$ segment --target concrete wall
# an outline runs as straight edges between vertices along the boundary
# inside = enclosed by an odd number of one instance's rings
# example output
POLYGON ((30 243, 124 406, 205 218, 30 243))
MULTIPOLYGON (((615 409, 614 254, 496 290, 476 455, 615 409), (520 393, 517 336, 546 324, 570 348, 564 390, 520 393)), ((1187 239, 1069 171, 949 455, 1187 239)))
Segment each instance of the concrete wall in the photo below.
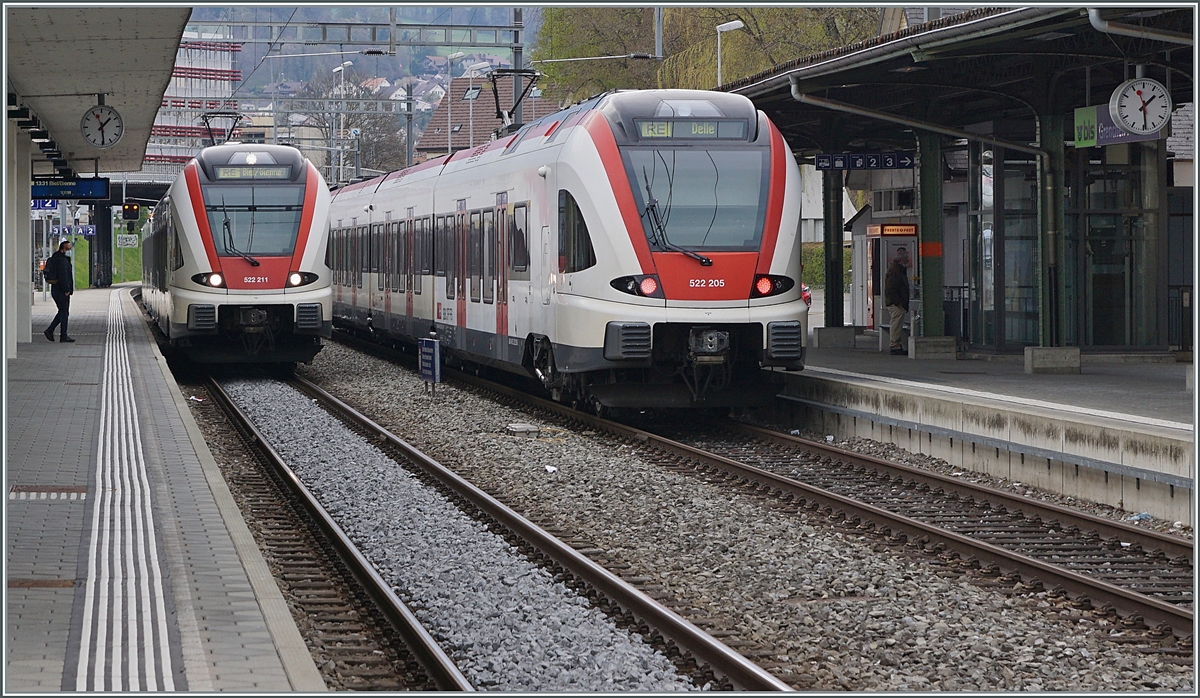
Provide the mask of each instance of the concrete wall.
POLYGON ((967 399, 903 391, 802 374, 788 374, 784 393, 789 399, 781 400, 780 418, 791 427, 847 438, 856 436, 894 444, 912 452, 934 456, 961 467, 1132 512, 1148 512, 1157 517, 1193 524, 1193 442, 1191 432, 1093 417, 1083 418, 1060 412, 967 399))

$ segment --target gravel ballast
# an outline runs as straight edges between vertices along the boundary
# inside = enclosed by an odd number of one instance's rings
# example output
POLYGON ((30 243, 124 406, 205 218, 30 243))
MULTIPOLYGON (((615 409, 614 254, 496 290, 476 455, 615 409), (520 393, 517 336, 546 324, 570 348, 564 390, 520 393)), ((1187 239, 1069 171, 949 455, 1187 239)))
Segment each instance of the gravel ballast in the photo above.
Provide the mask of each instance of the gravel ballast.
POLYGON ((289 465, 449 653, 472 684, 481 689, 511 691, 665 691, 694 689, 686 678, 678 676, 671 662, 636 636, 617 628, 611 619, 514 550, 508 543, 468 516, 290 386, 267 380, 232 380, 223 385, 289 465))
POLYGON ((590 540, 632 567, 621 574, 651 578, 680 600, 735 628, 741 637, 775 648, 762 662, 777 665, 780 678, 803 690, 1044 690, 1067 691, 1192 690, 1192 667, 1174 664, 1121 642, 1125 635, 1118 624, 1059 612, 1045 594, 1008 596, 941 573, 933 566, 879 550, 872 540, 829 529, 804 515, 774 511, 752 496, 647 463, 632 447, 604 434, 574 433, 535 415, 444 384, 431 399, 412 371, 331 343, 300 373, 369 414, 382 425, 530 517, 556 521, 560 528, 590 540), (541 428, 537 439, 513 434, 506 427, 525 422, 541 428))

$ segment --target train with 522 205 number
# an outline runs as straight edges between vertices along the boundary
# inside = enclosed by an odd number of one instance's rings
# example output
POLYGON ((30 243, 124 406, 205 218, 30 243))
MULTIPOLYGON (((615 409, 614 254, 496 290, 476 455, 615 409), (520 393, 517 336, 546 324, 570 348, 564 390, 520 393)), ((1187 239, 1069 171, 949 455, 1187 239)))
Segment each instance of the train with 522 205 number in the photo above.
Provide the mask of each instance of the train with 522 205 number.
POLYGON ((297 149, 287 146, 230 142, 203 149, 179 174, 144 225, 142 301, 170 347, 202 363, 270 363, 287 366, 312 360, 332 331, 331 273, 326 263, 331 192, 319 172, 297 149))
POLYGON ((804 367, 808 306, 802 297, 799 228, 801 187, 798 163, 776 127, 743 96, 685 89, 609 92, 539 119, 491 142, 337 190, 330 210, 334 323, 390 342, 411 342, 436 333, 448 362, 488 365, 535 377, 555 398, 593 409, 721 407, 760 404, 772 398, 778 376, 764 367, 798 370, 804 367))

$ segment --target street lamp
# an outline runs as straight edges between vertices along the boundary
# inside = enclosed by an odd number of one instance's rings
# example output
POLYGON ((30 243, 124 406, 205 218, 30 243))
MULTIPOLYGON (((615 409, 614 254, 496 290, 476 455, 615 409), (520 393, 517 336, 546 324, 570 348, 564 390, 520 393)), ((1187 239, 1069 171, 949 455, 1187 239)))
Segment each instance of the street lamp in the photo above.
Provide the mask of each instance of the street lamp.
MULTIPOLYGON (((344 130, 345 112, 345 105, 344 101, 346 97, 344 85, 345 73, 345 69, 354 63, 351 61, 344 61, 341 65, 331 71, 336 74, 340 74, 340 96, 343 101, 339 115, 338 138, 340 139, 344 130)), ((344 164, 344 154, 340 145, 337 151, 337 159, 338 165, 336 182, 340 183, 342 179, 342 171, 344 164)))
POLYGON ((717 88, 722 84, 721 57, 721 34, 725 32, 741 29, 745 26, 743 21, 739 20, 734 20, 716 26, 717 38, 717 88))
POLYGON ((448 78, 446 95, 447 103, 447 155, 452 155, 452 147, 453 125, 451 117, 453 96, 452 90, 453 70, 453 60, 460 59, 466 55, 464 52, 458 51, 447 56, 447 62, 448 78))
POLYGON ((473 80, 477 75, 477 71, 490 69, 491 65, 486 62, 479 62, 468 67, 467 72, 469 79, 469 88, 467 92, 464 96, 464 100, 470 101, 470 106, 469 127, 470 131, 469 136, 469 147, 473 148, 473 138, 474 134, 473 125, 473 105, 478 95, 474 88, 473 80))

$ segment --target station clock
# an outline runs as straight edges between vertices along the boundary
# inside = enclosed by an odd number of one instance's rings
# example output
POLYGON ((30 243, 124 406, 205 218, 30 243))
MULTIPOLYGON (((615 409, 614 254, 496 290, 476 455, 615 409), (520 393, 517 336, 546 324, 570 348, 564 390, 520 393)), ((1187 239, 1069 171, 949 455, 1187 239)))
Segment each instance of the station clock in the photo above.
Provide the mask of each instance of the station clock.
POLYGON ((1139 135, 1146 135, 1156 133, 1165 126, 1171 115, 1172 105, 1169 93, 1161 83, 1149 78, 1135 78, 1122 83, 1112 94, 1109 104, 1110 115, 1114 123, 1127 132, 1139 135))
POLYGON ((105 149, 114 146, 121 138, 123 134, 123 121, 119 113, 111 106, 101 104, 89 108, 82 117, 80 124, 82 134, 86 141, 97 148, 105 149))

